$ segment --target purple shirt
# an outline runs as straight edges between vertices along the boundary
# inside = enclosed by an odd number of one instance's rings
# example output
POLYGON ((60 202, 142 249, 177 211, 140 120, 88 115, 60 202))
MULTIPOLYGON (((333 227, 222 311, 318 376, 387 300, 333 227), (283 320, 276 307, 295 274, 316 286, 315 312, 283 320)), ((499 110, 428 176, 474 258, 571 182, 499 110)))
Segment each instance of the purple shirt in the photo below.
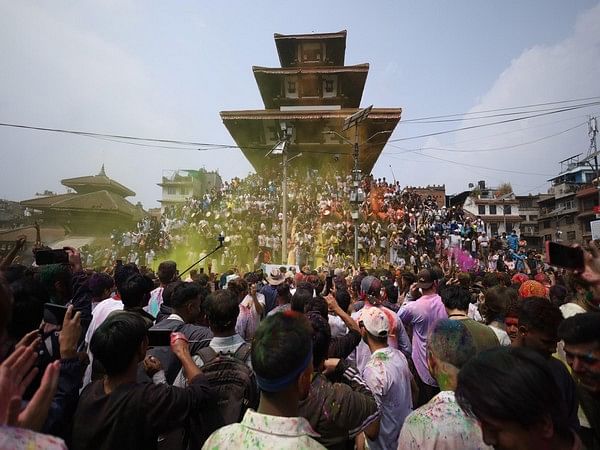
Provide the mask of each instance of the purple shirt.
POLYGON ((413 330, 412 335, 412 358, 417 372, 422 381, 431 386, 437 386, 437 383, 429 372, 427 364, 426 348, 428 336, 431 328, 436 321, 448 317, 440 296, 436 294, 424 295, 415 301, 405 302, 397 313, 398 318, 402 321, 405 326, 411 326, 413 330))

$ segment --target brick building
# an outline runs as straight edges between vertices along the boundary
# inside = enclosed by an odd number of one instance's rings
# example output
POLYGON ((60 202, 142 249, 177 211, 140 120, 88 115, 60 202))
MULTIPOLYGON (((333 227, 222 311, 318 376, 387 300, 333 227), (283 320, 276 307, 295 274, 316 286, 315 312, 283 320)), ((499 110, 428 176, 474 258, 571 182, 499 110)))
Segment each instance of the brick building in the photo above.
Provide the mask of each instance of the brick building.
POLYGON ((431 196, 439 207, 445 206, 446 200, 445 185, 429 185, 425 186, 407 186, 406 189, 407 191, 414 192, 420 195, 423 199, 431 196))

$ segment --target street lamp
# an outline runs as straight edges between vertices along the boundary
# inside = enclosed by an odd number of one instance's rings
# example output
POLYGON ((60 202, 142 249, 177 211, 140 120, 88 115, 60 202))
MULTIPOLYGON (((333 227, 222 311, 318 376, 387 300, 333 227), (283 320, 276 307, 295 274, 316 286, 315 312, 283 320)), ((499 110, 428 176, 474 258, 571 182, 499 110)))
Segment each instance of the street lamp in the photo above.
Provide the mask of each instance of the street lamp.
POLYGON ((287 233, 287 203, 288 199, 287 190, 287 168, 289 162, 301 156, 302 152, 288 159, 287 152, 293 133, 293 128, 285 122, 280 122, 280 126, 283 133, 283 137, 279 141, 265 156, 266 158, 270 155, 282 155, 283 176, 282 177, 282 231, 282 264, 287 265, 287 233))
POLYGON ((360 188, 360 184, 362 176, 359 164, 359 146, 365 144, 378 135, 383 134, 390 134, 392 130, 378 131, 361 144, 359 144, 358 137, 358 125, 368 117, 373 105, 360 110, 345 119, 341 131, 345 131, 353 127, 355 130, 355 136, 353 144, 346 137, 337 132, 332 130, 323 132, 327 134, 335 134, 347 143, 353 146, 353 161, 354 163, 352 173, 352 190, 350 194, 350 202, 353 207, 351 213, 351 217, 354 223, 354 261, 357 268, 359 267, 358 244, 358 230, 360 217, 359 212, 359 205, 363 202, 365 197, 364 193, 360 188))

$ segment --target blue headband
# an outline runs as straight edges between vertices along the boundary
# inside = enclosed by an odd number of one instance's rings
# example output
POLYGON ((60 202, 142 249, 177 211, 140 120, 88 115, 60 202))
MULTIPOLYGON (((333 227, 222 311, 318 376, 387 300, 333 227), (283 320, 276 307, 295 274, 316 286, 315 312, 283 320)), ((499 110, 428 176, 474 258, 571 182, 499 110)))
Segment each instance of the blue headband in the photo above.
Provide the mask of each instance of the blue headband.
POLYGON ((312 346, 311 348, 302 362, 296 369, 281 377, 276 379, 270 379, 264 378, 255 373, 258 386, 262 391, 269 392, 278 392, 282 390, 292 383, 308 366, 313 359, 312 346))

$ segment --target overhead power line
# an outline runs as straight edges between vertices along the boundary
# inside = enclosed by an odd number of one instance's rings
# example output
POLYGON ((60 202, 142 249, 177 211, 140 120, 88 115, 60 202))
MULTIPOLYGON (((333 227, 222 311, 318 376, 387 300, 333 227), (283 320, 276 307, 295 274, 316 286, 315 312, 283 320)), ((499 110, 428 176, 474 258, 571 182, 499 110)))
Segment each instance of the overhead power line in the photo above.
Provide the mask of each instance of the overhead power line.
MULTIPOLYGON (((544 108, 540 109, 531 109, 523 111, 510 112, 493 114, 479 116, 473 117, 462 117, 449 119, 433 120, 414 122, 411 124, 426 124, 439 123, 462 122, 468 120, 480 120, 490 118, 502 117, 511 116, 516 116, 538 112, 554 111, 558 108, 544 108)), ((585 104, 575 105, 571 106, 584 107, 591 106, 596 104, 596 102, 595 102, 585 104)))
MULTIPOLYGON (((422 153, 418 156, 423 156, 429 158, 453 164, 461 166, 465 166, 475 168, 499 172, 516 174, 527 175, 545 176, 548 177, 553 176, 550 174, 546 174, 540 173, 519 171, 504 169, 500 169, 491 167, 476 165, 464 162, 460 162, 422 153)), ((393 158, 398 158, 394 155, 386 154, 386 156, 393 158)))
POLYGON ((586 125, 587 122, 583 122, 574 126, 558 132, 533 140, 516 144, 482 149, 461 149, 453 148, 431 147, 426 147, 410 149, 406 149, 406 151, 392 154, 400 155, 410 153, 418 152, 424 150, 435 150, 456 153, 470 153, 491 152, 504 150, 508 150, 540 142, 566 133, 586 125))
POLYGON ((432 116, 410 119, 403 119, 400 123, 410 123, 438 119, 442 119, 461 116, 465 116, 488 113, 506 111, 512 111, 512 110, 529 108, 554 105, 584 101, 595 100, 600 99, 600 96, 595 96, 591 97, 581 98, 576 99, 556 101, 552 102, 541 103, 501 108, 477 111, 444 115, 432 116))
POLYGON ((496 125, 515 122, 522 120, 566 112, 583 108, 600 105, 600 102, 595 102, 582 105, 577 105, 551 111, 520 117, 491 122, 463 127, 454 129, 435 132, 413 136, 389 140, 388 142, 397 142, 417 139, 420 138, 436 136, 445 134, 474 129, 496 125))
MULTIPOLYGON (((0 122, 0 127, 5 127, 38 131, 68 134, 98 139, 130 145, 146 147, 196 151, 205 151, 240 148, 236 145, 212 143, 169 139, 141 137, 137 136, 92 132, 68 129, 44 127, 20 124, 0 122), (174 144, 172 145, 161 145, 163 144, 174 144)), ((389 140, 390 143, 432 136, 507 123, 538 117, 570 111, 600 104, 600 101, 583 104, 573 105, 559 109, 532 114, 526 116, 475 125, 451 130, 447 130, 410 137, 389 140)), ((578 100, 566 100, 558 102, 541 103, 527 106, 540 106, 564 103, 571 103, 578 100)), ((524 107, 514 107, 495 110, 487 110, 486 112, 514 109, 524 107)), ((256 148, 261 150, 265 147, 244 147, 249 149, 256 148)), ((366 148, 382 143, 374 143, 364 147, 366 148)), ((590 97, 582 100, 594 99, 599 97, 590 97)), ((316 150, 309 153, 321 153, 316 150)), ((332 153, 324 150, 323 154, 332 153)), ((445 116, 431 116, 432 118, 445 116)))
POLYGON ((218 148, 225 147, 232 147, 229 145, 225 144, 203 143, 199 142, 175 140, 152 138, 146 138, 133 136, 109 134, 106 134, 94 132, 80 131, 65 129, 51 128, 17 124, 9 123, 0 123, 0 126, 33 130, 69 134, 92 137, 97 137, 132 140, 139 141, 153 142, 177 144, 191 146, 206 146, 218 148))

